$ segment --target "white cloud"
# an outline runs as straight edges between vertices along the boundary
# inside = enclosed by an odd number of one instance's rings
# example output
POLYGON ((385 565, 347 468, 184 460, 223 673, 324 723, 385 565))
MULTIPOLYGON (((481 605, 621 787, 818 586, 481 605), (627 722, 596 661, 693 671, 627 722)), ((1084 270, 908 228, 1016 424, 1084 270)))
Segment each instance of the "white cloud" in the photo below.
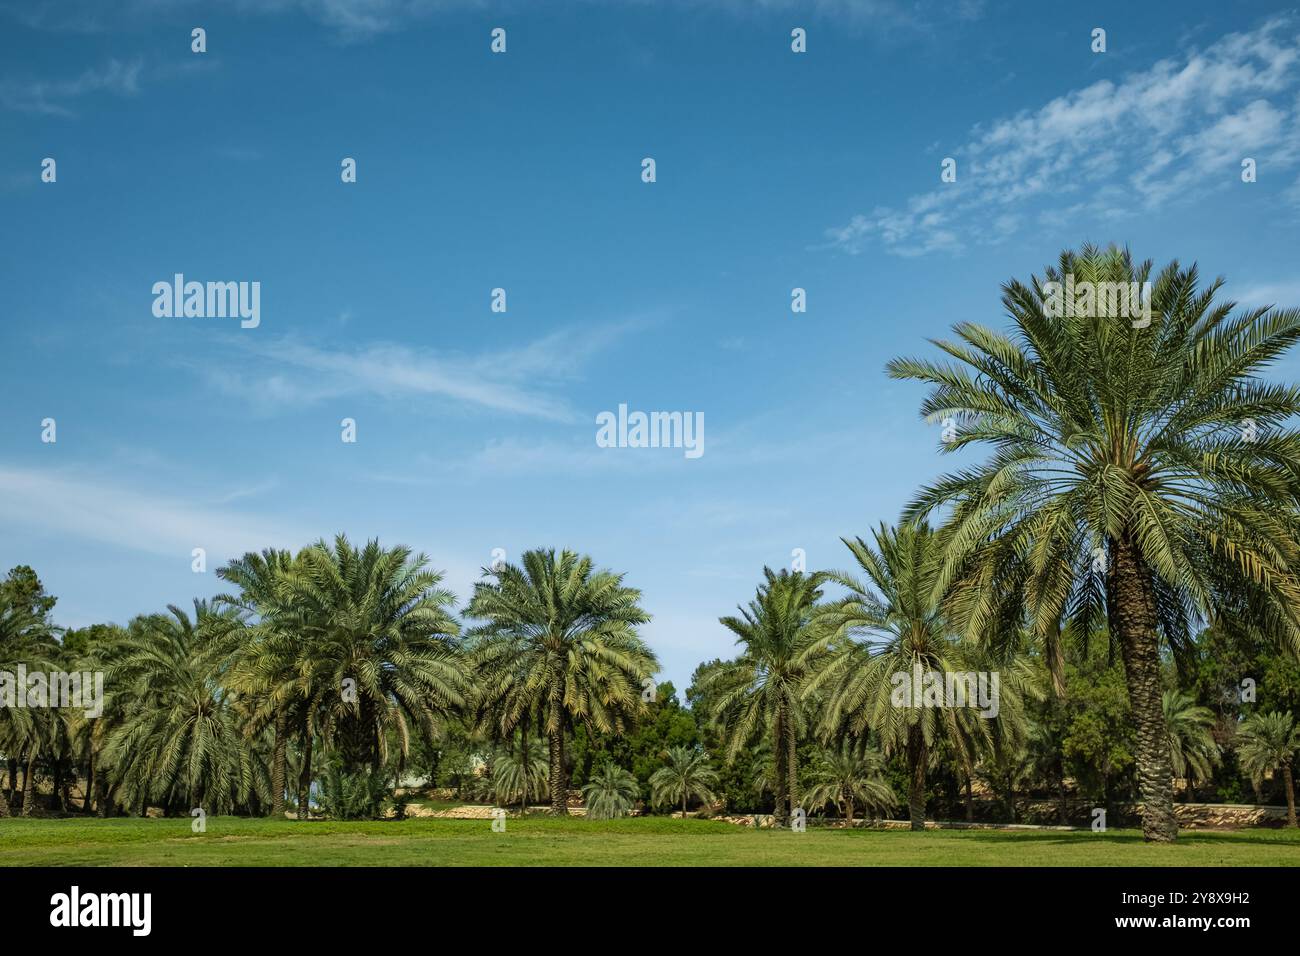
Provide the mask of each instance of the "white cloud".
POLYGON ((829 246, 854 255, 874 241, 901 257, 958 251, 970 243, 995 243, 1016 226, 1012 215, 1033 202, 1039 221, 1078 221, 1063 208, 1105 220, 1155 210, 1172 201, 1192 198, 1210 189, 1239 183, 1240 159, 1251 155, 1274 176, 1300 164, 1300 102, 1296 95, 1300 66, 1295 19, 1283 16, 1245 33, 1228 34, 1203 51, 1192 50, 1180 59, 1166 59, 1116 82, 1104 80, 1057 98, 1038 109, 974 127, 965 143, 949 152, 958 162, 957 181, 910 197, 901 208, 880 206, 826 232, 829 246))
POLYGON ((131 96, 138 93, 142 61, 137 59, 127 63, 111 58, 103 67, 88 69, 75 78, 59 81, 30 80, 26 81, 7 78, 0 82, 0 105, 10 110, 68 117, 76 115, 69 103, 85 96, 96 93, 108 93, 120 96, 131 96))
POLYGON ((389 343, 372 343, 349 349, 328 348, 288 338, 268 339, 240 334, 228 340, 241 352, 237 361, 219 364, 209 354, 193 366, 214 386, 269 413, 286 405, 300 406, 346 395, 373 395, 385 398, 441 398, 480 409, 564 423, 578 421, 578 416, 565 400, 550 393, 555 385, 578 376, 586 363, 642 323, 634 320, 561 330, 518 347, 473 356, 389 343))
POLYGON ((319 537, 320 531, 296 527, 279 517, 267 517, 220 507, 206 507, 94 479, 48 469, 0 467, 0 518, 9 526, 28 527, 77 539, 98 541, 137 551, 174 557, 188 563, 192 548, 205 548, 209 564, 265 547, 298 548, 319 537))

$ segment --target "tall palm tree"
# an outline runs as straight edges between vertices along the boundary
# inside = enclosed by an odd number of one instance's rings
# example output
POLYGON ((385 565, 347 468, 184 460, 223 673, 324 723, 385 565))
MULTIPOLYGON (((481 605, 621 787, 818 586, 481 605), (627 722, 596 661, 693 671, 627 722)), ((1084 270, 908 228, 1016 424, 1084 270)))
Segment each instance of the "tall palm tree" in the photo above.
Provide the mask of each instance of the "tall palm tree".
POLYGON ((283 820, 287 785, 287 748, 291 720, 298 714, 297 727, 304 736, 310 733, 305 714, 308 696, 296 666, 301 647, 294 624, 295 606, 282 603, 282 580, 292 570, 294 558, 289 551, 267 548, 260 553, 250 552, 217 570, 217 576, 238 586, 238 594, 218 596, 215 601, 238 609, 239 617, 220 638, 225 644, 230 666, 224 680, 231 688, 256 700, 245 731, 251 735, 263 732, 269 724, 273 730, 270 816, 283 820))
POLYGON ((225 623, 204 601, 196 600, 193 621, 181 607, 169 606, 169 615, 151 615, 131 621, 121 657, 111 664, 105 678, 130 704, 108 737, 104 752, 128 805, 141 811, 152 801, 168 806, 183 800, 186 808, 203 808, 212 813, 229 813, 238 805, 265 798, 266 787, 256 751, 243 738, 229 695, 216 678, 220 666, 207 635, 225 623))
POLYGON ((608 761, 594 774, 583 788, 583 792, 587 818, 594 820, 607 820, 624 816, 632 809, 639 792, 639 787, 635 777, 628 771, 608 761))
POLYGON ((1029 612, 1036 637, 1055 664, 1063 620, 1082 620, 1088 634, 1103 615, 1122 656, 1135 726, 1144 836, 1150 841, 1176 840, 1170 747, 1162 711, 1160 640, 1177 650, 1190 640, 1189 629, 1227 594, 1250 593, 1275 631, 1298 643, 1295 610, 1300 592, 1291 569, 1300 565, 1294 507, 1300 499, 1300 435, 1287 424, 1300 410, 1300 389, 1262 381, 1260 377, 1300 336, 1300 311, 1257 308, 1233 316, 1233 302, 1215 302, 1221 279, 1201 290, 1197 269, 1171 264, 1153 279, 1150 321, 1117 315, 1107 294, 1104 307, 1081 300, 1059 310, 1061 288, 1149 282, 1152 263, 1135 264, 1125 251, 1084 246, 1079 253, 1065 252, 1042 280, 1004 285, 1002 300, 1013 324, 1006 335, 967 321, 953 327, 957 340, 935 342, 956 364, 901 358, 888 363, 891 376, 932 385, 921 411, 926 420, 948 423, 945 451, 982 443, 992 446, 989 459, 922 490, 906 512, 910 517, 950 506, 949 545, 938 587, 965 582, 964 628, 979 634, 995 628, 1011 607, 1029 612))
POLYGON ((874 747, 860 745, 846 738, 836 747, 824 747, 819 750, 811 768, 805 802, 809 811, 832 803, 851 828, 854 824, 855 809, 861 807, 866 814, 875 817, 896 807, 898 800, 893 789, 883 776, 883 758, 874 747))
POLYGON ((666 764, 655 771, 650 778, 652 801, 656 806, 669 802, 680 802, 682 818, 685 819, 688 802, 692 797, 706 803, 711 803, 717 799, 712 788, 717 786, 719 777, 709 763, 708 755, 700 749, 676 745, 666 751, 666 764))
POLYGON ((1184 778, 1186 782, 1187 801, 1191 801, 1194 781, 1208 779, 1220 761, 1220 749, 1213 736, 1215 718, 1211 709, 1197 705, 1192 695, 1166 689, 1162 697, 1162 706, 1171 746, 1171 765, 1174 776, 1184 778))
POLYGON ((775 824, 782 826, 799 799, 796 746, 799 737, 808 730, 808 711, 804 699, 806 687, 827 652, 830 631, 817 625, 817 607, 825 574, 764 570, 764 582, 758 589, 756 597, 738 616, 721 617, 720 622, 735 634, 744 649, 737 658, 705 674, 699 686, 711 695, 714 719, 722 724, 727 740, 726 755, 730 761, 760 734, 768 736, 774 757, 775 791, 775 824))
POLYGON ((842 639, 812 685, 829 687, 831 697, 823 718, 823 734, 861 736, 873 730, 886 754, 903 753, 909 770, 908 808, 913 831, 924 829, 926 780, 938 741, 946 740, 970 776, 978 747, 993 745, 999 732, 1018 734, 1022 725, 1012 719, 1019 707, 1017 663, 1014 668, 994 667, 995 657, 982 657, 973 646, 964 646, 953 636, 940 599, 942 592, 937 586, 942 557, 941 539, 923 520, 874 530, 874 547, 861 538, 843 539, 865 579, 844 571, 832 572, 830 579, 848 589, 849 595, 824 607, 820 618, 842 639), (996 719, 982 718, 971 700, 963 707, 926 706, 910 699, 914 674, 987 673, 985 688, 991 696, 993 670, 999 677, 996 719), (906 685, 906 700, 897 692, 906 685))
POLYGON ((1297 827, 1297 821, 1293 766, 1293 761, 1300 748, 1300 726, 1295 723, 1291 712, 1256 714, 1243 721, 1236 738, 1236 747, 1240 766, 1250 777, 1258 792, 1266 775, 1281 773, 1288 810, 1288 826, 1297 827))
POLYGON ((481 701, 506 705, 495 709, 500 734, 509 735, 529 715, 536 715, 548 739, 549 787, 553 814, 567 814, 566 732, 578 722, 598 732, 623 732, 630 719, 643 712, 642 685, 658 667, 656 658, 635 631, 650 619, 640 606, 640 592, 623 584, 623 575, 594 568, 591 558, 565 550, 541 549, 525 552, 518 566, 506 562, 484 572, 485 580, 477 582, 466 615, 484 623, 471 630, 467 650, 470 661, 482 678, 481 701))
POLYGON ((357 549, 340 533, 331 545, 323 541, 306 549, 280 574, 276 602, 289 609, 298 647, 293 666, 297 673, 292 694, 306 700, 307 713, 319 714, 319 731, 337 750, 345 773, 377 772, 389 761, 389 731, 393 729, 400 754, 406 757, 412 728, 436 737, 437 722, 465 706, 472 686, 457 640, 459 629, 450 612, 455 597, 440 586, 441 574, 426 569, 427 558, 404 547, 382 548, 376 539, 357 549))

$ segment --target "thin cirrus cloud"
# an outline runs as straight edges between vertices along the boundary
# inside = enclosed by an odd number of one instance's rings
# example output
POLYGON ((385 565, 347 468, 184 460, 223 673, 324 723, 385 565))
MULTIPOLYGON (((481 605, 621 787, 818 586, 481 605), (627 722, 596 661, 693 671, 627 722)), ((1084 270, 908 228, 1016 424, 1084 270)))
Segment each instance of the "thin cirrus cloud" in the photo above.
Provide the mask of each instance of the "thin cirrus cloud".
POLYGON ((474 355, 389 343, 373 343, 351 348, 327 347, 287 338, 266 341, 237 336, 229 340, 238 354, 232 362, 194 366, 214 388, 248 402, 264 414, 287 407, 308 405, 342 396, 367 395, 385 399, 426 398, 486 411, 568 424, 581 418, 563 396, 554 394, 559 386, 580 376, 588 362, 627 334, 645 324, 639 319, 584 328, 563 329, 518 347, 474 355))
POLYGON ((1178 59, 1164 59, 1117 82, 1104 80, 1059 97, 1038 109, 974 127, 966 142, 948 152, 958 163, 957 181, 911 196, 901 207, 881 206, 827 231, 828 247, 856 255, 875 242, 900 257, 959 251, 969 244, 996 244, 1033 219, 1045 226, 1090 215, 1101 221, 1123 218, 1239 181, 1242 157, 1253 157, 1273 175, 1292 174, 1300 159, 1300 59, 1296 18, 1288 16, 1269 20, 1253 30, 1225 35, 1202 51, 1193 50, 1178 59))
POLYGON ((0 106, 15 111, 73 118, 77 114, 71 104, 89 95, 103 93, 124 97, 135 96, 139 91, 143 63, 139 58, 128 62, 110 58, 103 66, 88 68, 75 77, 58 80, 26 80, 11 78, 0 79, 0 106))
POLYGON ((93 480, 51 470, 0 466, 0 517, 9 526, 34 525, 43 531, 159 555, 187 557, 194 547, 203 547, 211 558, 230 557, 268 546, 297 548, 314 539, 318 533, 294 526, 280 518, 268 518, 219 506, 209 507, 145 493, 98 479, 93 480))

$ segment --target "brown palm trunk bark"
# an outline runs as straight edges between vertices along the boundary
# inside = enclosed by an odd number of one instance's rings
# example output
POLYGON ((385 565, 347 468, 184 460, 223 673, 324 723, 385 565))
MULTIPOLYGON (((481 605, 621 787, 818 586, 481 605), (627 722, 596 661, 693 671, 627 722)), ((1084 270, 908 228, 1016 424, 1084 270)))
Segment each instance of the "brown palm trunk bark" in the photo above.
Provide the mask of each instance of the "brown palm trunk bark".
POLYGON ((302 730, 303 736, 303 761, 298 783, 298 819, 303 820, 309 819, 310 811, 309 799, 312 774, 313 737, 308 719, 304 717, 302 730))
POLYGON ((783 705, 779 705, 774 728, 772 744, 773 753, 774 791, 775 804, 773 818, 776 828, 784 827, 788 819, 786 807, 788 781, 787 760, 787 752, 784 745, 786 717, 783 705))
POLYGON ((24 772, 23 789, 23 797, 21 813, 23 817, 30 816, 34 807, 34 774, 37 749, 34 745, 28 752, 28 758, 24 772))
POLYGON ((921 727, 918 722, 910 728, 906 750, 910 773, 909 790, 909 812, 912 831, 923 831, 925 814, 926 758, 926 747, 921 727))
POLYGON ((271 817, 277 820, 283 820, 285 811, 285 799, 287 768, 287 748, 286 717, 283 711, 277 711, 274 721, 274 738, 271 777, 272 800, 270 812, 271 817))
POLYGON ((787 755, 788 795, 791 816, 799 805, 800 799, 798 787, 797 740, 795 724, 793 720, 788 718, 788 709, 785 730, 785 740, 787 755))
POLYGON ((8 794, 0 790, 0 818, 7 818, 11 817, 11 813, 8 794))
POLYGON ((973 786, 971 776, 968 774, 965 779, 964 787, 965 795, 965 818, 967 822, 973 822, 973 786))
POLYGON ((1288 811, 1287 818, 1288 827, 1297 828, 1297 819, 1293 770, 1289 762, 1282 767, 1288 811))
POLYGON ((1136 756, 1144 839, 1155 842, 1176 842, 1178 828, 1174 808, 1170 746, 1163 712, 1161 668, 1151 574, 1132 542, 1124 538, 1111 538, 1112 561, 1107 583, 1109 624, 1120 645, 1137 739, 1136 756))
POLYGON ((549 762, 548 773, 551 796, 551 814, 558 816, 568 816, 567 797, 567 783, 564 772, 563 701, 563 690, 559 668, 562 662, 557 660, 554 664, 556 669, 551 685, 549 699, 550 710, 547 727, 549 751, 548 756, 549 762))

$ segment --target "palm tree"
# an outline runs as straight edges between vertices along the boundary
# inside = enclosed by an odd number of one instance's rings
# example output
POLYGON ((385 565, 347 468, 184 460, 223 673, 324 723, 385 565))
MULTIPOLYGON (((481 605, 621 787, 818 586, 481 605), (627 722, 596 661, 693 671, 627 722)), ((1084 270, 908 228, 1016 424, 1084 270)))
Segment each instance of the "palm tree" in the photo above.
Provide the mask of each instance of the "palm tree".
POLYGON ((639 787, 635 777, 628 771, 607 761, 582 789, 587 810, 587 818, 595 820, 607 820, 624 816, 633 806, 639 792, 639 787))
POLYGON ((1181 649, 1197 616, 1205 618, 1224 595, 1247 592, 1294 645, 1300 637, 1293 608, 1300 595, 1292 569, 1300 564, 1293 507, 1300 498, 1300 437, 1287 423, 1300 409, 1300 389, 1261 381, 1259 376, 1300 337, 1300 311, 1257 308, 1232 316, 1234 303, 1214 301, 1221 279, 1200 290, 1197 269, 1171 264, 1154 279, 1150 321, 1118 317, 1107 294, 1104 308, 1083 300, 1057 310, 1061 288, 1103 290, 1150 280, 1151 262, 1135 265, 1126 251, 1085 246, 1078 254, 1066 251, 1042 281, 1006 283, 1001 299, 1014 324, 1008 335, 965 321, 952 329, 959 340, 935 342, 956 364, 906 358, 888 363, 891 377, 923 381, 933 386, 921 409, 926 420, 948 422, 945 451, 985 442, 994 448, 987 460, 922 490, 905 513, 912 517, 950 506, 949 544, 938 586, 964 585, 963 628, 983 634, 1023 607, 1059 681, 1059 636, 1063 621, 1073 617, 1089 634, 1104 613, 1123 660, 1137 736, 1137 758, 1145 838, 1155 841, 1176 840, 1170 747, 1162 711, 1160 642, 1181 649))
MULTIPOLYGON (((939 600, 938 578, 942 557, 940 537, 923 520, 891 528, 883 524, 873 532, 874 547, 859 537, 844 540, 866 581, 844 571, 831 573, 830 579, 848 589, 849 595, 824 607, 820 618, 843 640, 812 686, 827 686, 831 695, 823 720, 823 733, 833 735, 845 731, 856 737, 873 730, 886 754, 903 753, 909 772, 908 804, 912 830, 924 830, 926 779, 938 741, 946 739, 968 776, 972 773, 977 744, 992 745, 997 731, 1018 735, 1021 725, 1011 719, 1019 707, 1014 670, 997 669, 999 680, 996 719, 982 718, 970 700, 967 707, 927 706, 911 699, 912 676, 991 672, 984 664, 997 661, 955 641, 939 600), (899 688, 909 690, 904 700, 899 688)), ((992 674, 985 677, 987 693, 992 697, 992 674)))
POLYGON ((809 810, 833 804, 849 826, 853 827, 855 809, 860 806, 867 815, 877 817, 895 807, 899 801, 892 788, 883 776, 883 758, 875 748, 858 745, 846 738, 836 748, 824 747, 819 750, 812 765, 805 802, 809 810))
POLYGON ((111 664, 105 677, 130 703, 106 741, 105 756, 129 805, 142 813, 151 801, 168 806, 183 799, 187 808, 204 808, 213 813, 228 813, 238 805, 266 798, 265 777, 256 752, 243 738, 229 694, 216 680, 219 668, 208 634, 223 628, 222 613, 211 610, 205 601, 196 600, 193 621, 181 608, 169 606, 170 615, 152 615, 132 620, 121 656, 111 664))
POLYGON ((652 774, 649 780, 654 805, 680 801, 682 818, 685 819, 688 799, 695 798, 707 804, 717 800, 712 788, 718 784, 718 775, 710 765, 707 754, 700 749, 682 746, 668 748, 665 755, 667 763, 652 774))
POLYGON ((825 575, 764 568, 764 582, 747 608, 740 608, 740 616, 721 617, 720 622, 737 636, 737 643, 745 646, 740 656, 703 676, 699 687, 711 695, 714 719, 722 724, 727 741, 726 756, 729 762, 760 733, 768 735, 774 757, 775 823, 781 827, 798 801, 796 742, 807 729, 807 712, 803 697, 808 681, 826 655, 829 633, 817 626, 816 611, 825 575))
MULTIPOLYGON (((53 629, 44 616, 28 608, 7 603, 0 607, 0 672, 15 674, 20 664, 30 672, 52 671, 59 650, 53 629)), ((13 760, 20 760, 25 753, 22 814, 29 815, 33 808, 33 785, 36 762, 43 745, 51 739, 51 710, 16 706, 17 701, 0 700, 0 749, 13 760)), ((9 803, 4 793, 0 793, 0 817, 10 817, 9 803)), ((15 687, 14 693, 26 693, 26 687, 15 687)))
POLYGON ((1293 760, 1300 747, 1300 727, 1294 723, 1292 712, 1252 715, 1243 722, 1237 736, 1236 747, 1240 766, 1250 777, 1258 792, 1266 775, 1282 773, 1288 810, 1287 822, 1289 827, 1297 827, 1297 820, 1293 771, 1293 760))
POLYGON ((219 569, 216 575, 240 588, 237 595, 219 595, 214 601, 238 609, 240 616, 220 639, 225 642, 230 668, 224 679, 230 687, 257 700, 245 731, 251 735, 262 732, 269 724, 273 729, 270 815, 277 820, 284 817, 287 776, 287 750, 290 722, 298 714, 297 727, 304 737, 310 734, 306 716, 306 690, 303 686, 296 664, 301 647, 292 624, 296 608, 281 601, 283 579, 292 569, 294 558, 289 551, 267 548, 260 553, 250 552, 219 569))
POLYGON ((640 591, 623 585, 623 575, 595 569, 590 558, 570 551, 540 550, 525 552, 518 567, 507 562, 483 571, 486 579, 477 583, 466 616, 485 622, 471 631, 467 652, 475 671, 482 675, 481 705, 494 711, 500 735, 509 735, 531 715, 537 716, 548 739, 549 789, 553 814, 567 814, 565 734, 577 722, 601 733, 622 733, 631 718, 643 712, 642 685, 659 666, 654 655, 636 633, 636 627, 650 620, 640 606, 640 591))
POLYGON ((491 781, 495 798, 502 804, 508 804, 518 799, 521 816, 525 816, 529 799, 539 799, 547 795, 548 765, 544 754, 545 744, 541 739, 524 737, 520 742, 518 751, 502 749, 491 759, 491 781))
POLYGON ((290 624, 297 632, 294 695, 306 701, 306 713, 318 714, 318 732, 337 749, 345 775, 366 769, 376 775, 389 758, 389 731, 393 729, 401 756, 405 758, 412 728, 436 737, 437 722, 466 705, 472 685, 456 640, 459 628, 449 613, 455 596, 440 587, 441 575, 426 569, 427 558, 401 546, 385 550, 374 539, 358 550, 340 533, 332 545, 322 541, 303 551, 280 575, 276 603, 291 610, 290 624))
POLYGON ((1215 722, 1214 714, 1210 709, 1197 705, 1191 695, 1168 689, 1162 696, 1162 706, 1171 746, 1171 763, 1174 776, 1185 778, 1188 803, 1192 800, 1194 780, 1207 780, 1220 761, 1220 750, 1212 733, 1215 722))

